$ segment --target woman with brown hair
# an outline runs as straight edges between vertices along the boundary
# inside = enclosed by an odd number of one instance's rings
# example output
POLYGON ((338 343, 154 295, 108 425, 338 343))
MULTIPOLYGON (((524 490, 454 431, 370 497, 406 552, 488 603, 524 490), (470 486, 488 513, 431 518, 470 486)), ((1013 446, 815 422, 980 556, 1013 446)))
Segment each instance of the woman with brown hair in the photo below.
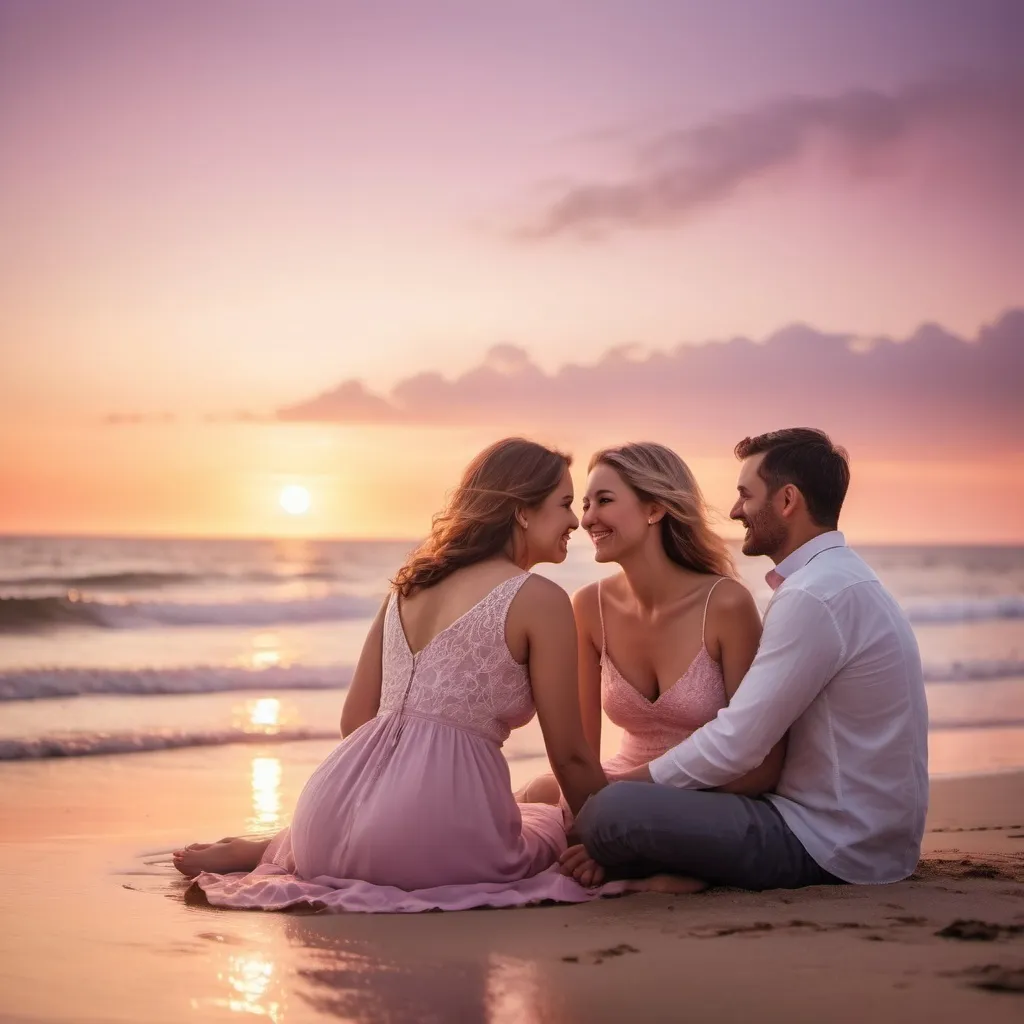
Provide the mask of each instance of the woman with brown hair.
POLYGON ((577 528, 568 456, 522 439, 506 439, 493 445, 472 460, 445 511, 435 517, 430 536, 400 569, 366 639, 342 713, 342 741, 313 774, 300 795, 291 825, 269 841, 237 839, 177 851, 174 864, 197 883, 213 905, 242 908, 280 909, 302 903, 339 910, 388 912, 517 905, 547 899, 574 902, 594 897, 557 869, 566 844, 560 810, 550 805, 517 805, 511 791, 508 767, 500 749, 509 732, 538 714, 554 776, 574 812, 607 781, 583 735, 576 689, 576 633, 571 605, 563 589, 527 570, 538 561, 562 562, 570 533, 577 528))

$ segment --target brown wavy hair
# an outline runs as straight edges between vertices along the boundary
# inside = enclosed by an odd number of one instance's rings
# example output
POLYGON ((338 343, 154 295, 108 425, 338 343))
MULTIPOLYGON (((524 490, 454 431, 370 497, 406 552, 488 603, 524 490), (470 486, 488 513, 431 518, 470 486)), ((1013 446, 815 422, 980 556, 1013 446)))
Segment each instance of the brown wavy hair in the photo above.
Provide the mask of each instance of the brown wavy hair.
POLYGON ((558 485, 564 472, 572 463, 569 455, 521 438, 507 438, 494 443, 476 456, 465 470, 445 509, 433 517, 430 535, 410 556, 391 582, 404 598, 417 590, 435 585, 458 569, 494 556, 506 548, 511 538, 517 510, 539 506, 558 485))
POLYGON ((678 565, 694 572, 734 577, 735 570, 724 540, 711 528, 709 511, 699 487, 690 469, 678 454, 665 446, 652 442, 636 442, 600 450, 591 457, 588 472, 599 464, 608 465, 616 471, 643 502, 657 503, 666 510, 660 522, 661 538, 666 555, 678 565))

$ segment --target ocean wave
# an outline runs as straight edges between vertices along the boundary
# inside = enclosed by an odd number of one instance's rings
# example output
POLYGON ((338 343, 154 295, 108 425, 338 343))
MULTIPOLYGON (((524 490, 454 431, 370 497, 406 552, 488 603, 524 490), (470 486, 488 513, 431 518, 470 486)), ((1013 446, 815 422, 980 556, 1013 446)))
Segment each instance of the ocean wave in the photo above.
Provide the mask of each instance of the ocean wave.
MULTIPOLYGON (((134 754, 168 750, 241 744, 273 744, 304 741, 341 741, 338 728, 290 727, 263 731, 241 728, 230 728, 207 730, 181 729, 154 729, 133 731, 61 733, 34 737, 0 739, 0 762, 93 756, 134 754)), ((1000 728, 1024 728, 1024 718, 982 720, 958 719, 932 721, 929 725, 930 731, 981 730, 1000 728)), ((517 751, 504 754, 509 761, 530 760, 545 756, 543 751, 517 751)))
POLYGON ((11 587, 33 587, 48 586, 62 589, 83 587, 110 588, 147 588, 204 580, 206 576, 185 572, 128 571, 120 572, 68 575, 39 575, 6 577, 0 578, 0 586, 11 587))
POLYGON ((985 730, 1000 728, 1024 728, 1024 718, 1014 717, 1013 718, 991 719, 941 719, 929 721, 929 731, 949 731, 969 729, 985 730))
POLYGON ((0 597, 0 632, 19 632, 73 626, 115 629, 142 628, 156 626, 266 626, 290 623, 346 620, 372 617, 378 605, 378 599, 349 594, 338 594, 319 597, 280 601, 258 600, 243 602, 201 603, 138 601, 117 602, 96 600, 70 594, 63 597, 0 597))
POLYGON ((297 726, 264 732, 241 729, 201 730, 182 730, 168 729, 128 732, 90 732, 57 734, 39 737, 0 739, 0 761, 138 753, 175 749, 245 743, 278 743, 309 740, 341 740, 338 728, 329 730, 297 726))
POLYGON ((916 624, 936 624, 1014 619, 1024 618, 1024 595, 1008 595, 1000 597, 970 598, 947 598, 908 602, 904 609, 911 621, 916 624))
POLYGON ((955 661, 942 665, 924 665, 924 682, 935 683, 950 683, 991 681, 1003 679, 1024 678, 1024 661, 1017 659, 996 659, 992 660, 975 660, 955 661))
POLYGON ((61 590, 74 589, 147 589, 180 584, 199 584, 207 582, 278 583, 293 581, 336 581, 345 578, 336 572, 319 569, 311 569, 299 572, 280 572, 258 571, 228 572, 149 571, 145 570, 99 573, 36 575, 0 577, 0 587, 49 587, 61 590))
MULTIPOLYGON (((267 732, 235 728, 213 730, 161 729, 126 732, 97 732, 63 733, 37 737, 0 739, 0 762, 106 755, 117 755, 152 752, 166 750, 239 744, 264 744, 303 741, 340 741, 339 728, 327 729, 307 727, 278 728, 267 732)), ((505 754, 509 761, 527 760, 545 756, 542 752, 523 751, 505 754)))
MULTIPOLYGON (((223 692, 267 690, 271 691, 344 689, 350 684, 353 669, 350 664, 308 665, 298 664, 257 668, 240 665, 200 665, 171 668, 121 668, 45 667, 0 670, 0 702, 102 695, 148 696, 153 695, 186 695, 223 692)), ((943 665, 927 665, 924 669, 925 681, 932 684, 983 682, 1024 677, 1024 661, 1017 659, 959 661, 943 665)))
POLYGON ((178 668, 109 669, 105 668, 31 668, 0 671, 0 701, 29 700, 97 695, 177 695, 256 690, 310 690, 343 689, 349 685, 353 669, 346 665, 310 666, 296 665, 253 668, 243 666, 197 665, 178 668))

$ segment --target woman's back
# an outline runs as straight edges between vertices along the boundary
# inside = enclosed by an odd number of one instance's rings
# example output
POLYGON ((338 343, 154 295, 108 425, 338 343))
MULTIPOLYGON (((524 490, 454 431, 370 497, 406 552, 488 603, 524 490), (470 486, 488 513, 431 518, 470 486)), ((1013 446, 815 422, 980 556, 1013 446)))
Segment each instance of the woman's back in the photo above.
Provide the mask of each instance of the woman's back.
MULTIPOLYGON (((404 620, 408 604, 393 593, 385 617, 382 654, 383 674, 379 715, 412 714, 473 731, 500 744, 511 730, 527 723, 535 713, 526 664, 519 664, 508 647, 505 630, 509 607, 530 574, 522 573, 504 578, 458 615, 458 610, 480 592, 482 581, 478 572, 454 593, 417 594, 415 616, 408 616, 409 634, 404 620), (410 643, 409 632, 427 641, 410 643), (448 621, 438 630, 435 623, 448 621)), ((450 577, 445 583, 457 584, 465 582, 450 577)))

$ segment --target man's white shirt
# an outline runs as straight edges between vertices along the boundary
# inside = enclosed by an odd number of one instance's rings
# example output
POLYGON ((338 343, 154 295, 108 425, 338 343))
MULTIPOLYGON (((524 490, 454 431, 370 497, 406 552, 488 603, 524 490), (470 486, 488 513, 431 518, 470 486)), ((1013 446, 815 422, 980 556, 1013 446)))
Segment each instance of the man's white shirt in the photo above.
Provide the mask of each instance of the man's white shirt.
POLYGON ((905 878, 917 867, 928 799, 927 750, 927 709, 918 644, 906 616, 866 563, 846 545, 842 533, 828 532, 813 539, 786 558, 775 570, 783 579, 766 609, 762 639, 756 658, 731 701, 716 718, 648 766, 654 782, 689 789, 711 789, 730 782, 758 766, 784 734, 790 733, 780 783, 768 798, 815 861, 832 874, 854 883, 883 883, 905 878))

